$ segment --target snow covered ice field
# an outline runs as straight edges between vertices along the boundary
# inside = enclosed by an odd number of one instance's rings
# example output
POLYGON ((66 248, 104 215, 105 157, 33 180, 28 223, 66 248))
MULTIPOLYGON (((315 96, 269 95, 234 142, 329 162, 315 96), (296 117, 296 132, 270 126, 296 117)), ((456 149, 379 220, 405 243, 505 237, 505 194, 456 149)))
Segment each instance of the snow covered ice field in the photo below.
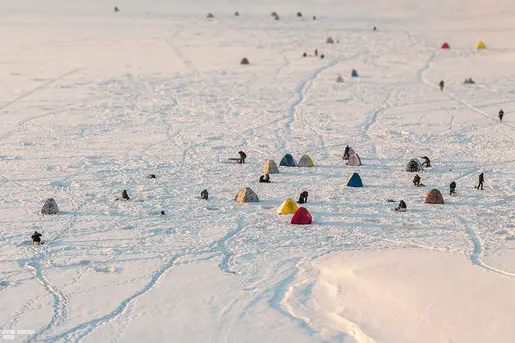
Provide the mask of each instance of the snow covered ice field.
POLYGON ((51 342, 515 342, 515 228, 514 224, 515 2, 506 0, 486 1, 333 0, 264 1, 119 1, 120 14, 106 1, 0 1, 0 330, 29 330, 34 332, 14 334, 14 341, 51 342), (269 185, 257 183, 265 160, 291 153, 298 159, 306 152, 314 159, 315 168, 282 168, 269 185), (296 201, 301 191, 309 191, 307 207, 315 220, 311 226, 290 225, 291 215, 279 216, 274 209, 290 196, 296 201), (420 173, 425 188, 412 187, 413 174, 403 171, 408 160, 428 155, 434 167, 420 173), (260 197, 260 203, 238 204, 233 200, 237 192, 247 185, 260 197), (348 167, 341 158, 347 143, 362 157, 363 166, 348 167), (52 217, 38 214, 46 198, 55 198, 62 213, 52 217), (427 205, 422 200, 432 187, 443 191, 445 205, 427 205), (237 157, 239 149, 248 153, 246 165, 218 163, 219 158, 237 157), (359 171, 365 188, 346 188, 348 176, 359 171), (396 213, 386 199, 406 200, 409 212, 396 213), (35 230, 42 232, 45 245, 33 246, 29 238, 35 230), (480 171, 485 173, 485 191, 474 190, 480 171), (447 196, 451 181, 457 181, 457 197, 447 196), (114 201, 125 188, 132 201, 114 201), (303 53, 313 54, 315 47, 326 58, 302 57, 303 53), (198 198, 204 187, 211 193, 208 202, 198 198), (473 49, 479 40, 486 42, 487 50, 473 49), (501 124, 496 115, 501 107, 506 114, 501 124), (330 45, 324 42, 329 35, 340 42, 330 45), (437 86, 442 78, 447 83, 443 93, 437 86), (281 21, 271 19, 271 11, 278 11, 281 21), (244 56, 250 60, 248 67, 238 64, 244 56), (462 84, 470 76, 476 85, 462 84), (452 49, 439 49, 446 40, 452 49), (340 72, 345 83, 334 82, 340 72), (349 77, 353 67, 360 77, 349 77))

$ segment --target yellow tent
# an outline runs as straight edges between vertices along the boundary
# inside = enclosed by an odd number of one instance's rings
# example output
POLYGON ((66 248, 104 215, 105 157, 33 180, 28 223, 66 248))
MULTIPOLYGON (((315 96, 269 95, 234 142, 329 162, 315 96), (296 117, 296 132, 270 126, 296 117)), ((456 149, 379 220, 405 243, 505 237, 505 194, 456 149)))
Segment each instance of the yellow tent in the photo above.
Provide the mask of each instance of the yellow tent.
POLYGON ((479 41, 476 46, 476 49, 486 49, 485 43, 483 41, 479 41))
POLYGON ((289 198, 286 200, 276 209, 277 213, 282 214, 294 214, 298 209, 298 207, 294 201, 290 198, 289 198))

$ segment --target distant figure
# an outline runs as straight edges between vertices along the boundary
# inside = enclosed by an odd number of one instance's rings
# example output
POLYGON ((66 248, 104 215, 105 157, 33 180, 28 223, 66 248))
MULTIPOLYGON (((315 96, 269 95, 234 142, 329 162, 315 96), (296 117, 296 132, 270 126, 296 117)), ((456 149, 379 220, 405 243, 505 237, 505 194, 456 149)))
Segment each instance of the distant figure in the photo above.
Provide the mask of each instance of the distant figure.
POLYGON ((420 184, 421 179, 419 175, 418 174, 416 175, 415 176, 413 180, 413 182, 415 186, 419 186, 420 184))
POLYGON ((425 156, 421 158, 425 161, 422 164, 422 166, 429 167, 431 167, 430 159, 426 156, 425 156))
POLYGON ((36 230, 33 235, 31 237, 33 241, 33 245, 40 245, 41 243, 41 238, 42 234, 38 233, 36 230))
POLYGON ((504 111, 501 109, 500 108, 499 115, 500 122, 502 122, 503 117, 504 115, 504 111))
POLYGON ((156 175, 154 174, 150 174, 146 177, 150 179, 155 179, 156 177, 156 175))
POLYGON ((343 158, 344 160, 348 160, 349 159, 349 155, 350 147, 347 145, 344 152, 343 158))
POLYGON ((396 211, 402 212, 406 212, 407 208, 407 207, 406 203, 402 200, 400 200, 398 207, 395 208, 396 211))
POLYGON ((308 202, 307 198, 308 200, 308 192, 306 191, 304 191, 300 193, 300 196, 298 201, 297 202, 297 203, 302 204, 306 203, 308 202))
POLYGON ((316 20, 316 16, 313 16, 313 20, 316 20))
POLYGON ((266 175, 262 175, 259 180, 260 183, 270 183, 270 179, 269 174, 264 174, 266 175))
POLYGON ((165 211, 161 211, 160 214, 161 215, 165 215, 165 211))
POLYGON ((314 54, 316 56, 318 56, 318 51, 316 48, 314 54))
POLYGON ((240 15, 238 11, 237 10, 234 14, 234 16, 239 16, 240 15))
POLYGON ((126 190, 123 190, 123 191, 120 198, 119 199, 119 200, 124 201, 129 201, 130 199, 128 195, 126 190))
POLYGON ((323 59, 325 58, 324 54, 321 54, 320 58, 323 59))
POLYGON ((207 200, 208 200, 208 192, 205 188, 201 193, 201 198, 207 200))
POLYGON ((120 11, 118 7, 116 5, 114 8, 114 12, 119 12, 120 11))
POLYGON ((242 164, 246 162, 245 161, 247 156, 243 151, 239 151, 240 158, 238 162, 238 163, 242 164))
POLYGON ((439 84, 439 86, 441 90, 442 92, 444 88, 444 82, 442 79, 439 84))
POLYGON ((303 57, 307 57, 307 53, 304 52, 303 55, 303 57))
POLYGON ((479 190, 480 186, 482 191, 483 189, 484 177, 484 173, 481 173, 479 176, 479 183, 477 187, 475 188, 479 190))
POLYGON ((373 28, 373 31, 377 31, 377 27, 375 25, 373 28))
POLYGON ((456 190, 456 182, 452 181, 454 182, 451 182, 450 187, 450 196, 455 196, 456 190))

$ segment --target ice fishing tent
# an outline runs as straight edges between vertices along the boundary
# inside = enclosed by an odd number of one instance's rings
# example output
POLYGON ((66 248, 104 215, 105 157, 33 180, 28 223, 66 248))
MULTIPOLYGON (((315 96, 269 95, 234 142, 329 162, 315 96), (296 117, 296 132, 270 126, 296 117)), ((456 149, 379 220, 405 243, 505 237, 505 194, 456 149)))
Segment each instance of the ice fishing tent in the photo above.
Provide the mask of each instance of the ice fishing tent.
POLYGON ((356 153, 352 153, 354 154, 350 155, 348 160, 346 164, 349 165, 356 166, 360 166, 362 164, 359 155, 356 153))
POLYGON ((439 190, 435 189, 433 189, 426 194, 424 202, 430 204, 444 204, 444 199, 442 194, 439 190))
POLYGON ((441 49, 449 49, 450 47, 448 43, 446 42, 444 42, 441 47, 441 49))
POLYGON ((476 49, 486 49, 486 46, 484 42, 483 41, 479 41, 476 45, 476 49))
POLYGON ((416 159, 411 159, 408 163, 406 167, 406 171, 411 172, 418 172, 423 171, 423 167, 419 160, 415 158, 416 159))
POLYGON ((286 154, 282 159, 280 162, 280 166, 294 167, 297 165, 296 161, 292 155, 290 154, 286 154))
POLYGON ((336 82, 339 83, 343 83, 344 81, 344 80, 341 74, 338 74, 337 79, 336 77, 336 82))
POLYGON ((243 65, 248 65, 250 64, 249 60, 245 57, 241 60, 240 64, 243 65))
POLYGON ((42 208, 41 213, 42 214, 49 215, 53 215, 58 213, 59 211, 56 201, 52 198, 50 198, 46 200, 42 208))
POLYGON ((297 165, 299 167, 313 167, 314 165, 312 160, 309 155, 306 154, 302 156, 302 157, 299 161, 297 165))
POLYGON ((304 15, 300 12, 297 12, 297 17, 301 17, 304 15))
POLYGON ((351 76, 354 77, 358 77, 358 73, 357 73, 356 69, 353 69, 351 73, 351 76))
POLYGON ((207 18, 210 19, 214 18, 214 15, 212 13, 208 13, 207 18))
POLYGON ((296 203, 290 198, 289 198, 283 202, 276 210, 277 213, 282 215, 283 214, 295 214, 298 209, 298 207, 296 203))
POLYGON ((332 37, 328 37, 326 40, 326 43, 329 44, 334 44, 334 41, 332 37))
POLYGON ((353 173, 349 178, 347 184, 348 187, 363 187, 363 184, 361 178, 358 173, 353 173))
POLYGON ((279 173, 279 169, 277 165, 274 160, 266 160, 266 161, 263 167, 263 174, 277 174, 279 173))
POLYGON ((240 15, 238 11, 237 10, 234 14, 234 16, 239 16, 240 15))
POLYGON ((304 207, 299 207, 298 209, 293 216, 291 220, 291 224, 306 225, 311 224, 312 222, 312 217, 308 210, 304 207))
POLYGON ((236 195, 235 200, 236 202, 240 203, 259 202, 259 199, 257 195, 252 189, 248 187, 245 187, 236 195))

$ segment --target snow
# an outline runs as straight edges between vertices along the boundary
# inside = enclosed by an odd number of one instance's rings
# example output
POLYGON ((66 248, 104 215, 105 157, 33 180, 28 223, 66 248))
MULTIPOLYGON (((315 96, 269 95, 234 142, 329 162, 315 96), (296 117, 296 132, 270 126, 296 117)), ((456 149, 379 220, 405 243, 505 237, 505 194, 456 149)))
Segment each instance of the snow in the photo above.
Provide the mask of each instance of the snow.
POLYGON ((512 288, 515 281, 514 174, 515 46, 512 1, 502 0, 495 4, 474 0, 465 7, 457 0, 416 3, 407 0, 321 1, 205 1, 119 1, 120 13, 101 0, 77 3, 61 0, 38 2, 23 0, 0 3, 0 124, 0 330, 35 330, 28 334, 15 334, 15 341, 82 342, 122 341, 235 342, 460 342, 514 342, 512 288), (279 216, 274 210, 287 198, 297 199, 301 191, 309 191, 307 207, 315 222, 308 226, 290 225, 291 215, 279 216), (280 168, 281 173, 272 175, 270 185, 257 182, 266 159, 274 159, 278 163, 286 152, 298 159, 307 152, 314 161, 315 168, 280 168), (412 187, 414 174, 403 171, 408 160, 428 155, 434 166, 419 174, 426 188, 412 187), (261 202, 239 205, 233 198, 244 187, 252 187, 261 202), (341 157, 347 143, 361 156, 363 166, 347 166, 341 157), (423 204, 424 195, 434 187, 443 192, 445 205, 423 204), (56 216, 38 214, 47 198, 55 198, 61 212, 56 216), (236 156, 240 149, 248 155, 245 165, 221 163, 217 160, 236 156), (366 185, 362 188, 345 188, 348 177, 356 170, 366 185), (388 199, 407 201, 408 213, 396 213, 388 199), (35 229, 43 234, 44 246, 32 246, 29 238, 35 229), (485 173, 485 191, 474 189, 480 171, 485 173), (457 197, 447 196, 450 182, 457 182, 457 197), (131 199, 128 203, 115 200, 125 188, 131 199), (302 57, 303 53, 313 54, 315 48, 326 58, 302 57), (477 52, 473 46, 482 39, 488 48, 477 52), (209 201, 199 199, 202 189, 209 190, 209 201), (501 106, 506 114, 501 124, 496 117, 501 106), (449 50, 438 49, 445 40, 452 46, 449 50), (271 11, 278 11, 281 21, 271 19, 271 11), (442 78, 447 85, 442 93, 437 86, 442 78), (243 57, 250 59, 250 66, 239 65, 243 57), (325 44, 327 36, 335 38, 335 44, 325 44), (207 12, 214 12, 214 20, 206 20, 207 12), (476 85, 462 84, 470 76, 476 85), (354 67, 360 77, 349 77, 354 67), (338 73, 345 82, 335 83, 338 73))

